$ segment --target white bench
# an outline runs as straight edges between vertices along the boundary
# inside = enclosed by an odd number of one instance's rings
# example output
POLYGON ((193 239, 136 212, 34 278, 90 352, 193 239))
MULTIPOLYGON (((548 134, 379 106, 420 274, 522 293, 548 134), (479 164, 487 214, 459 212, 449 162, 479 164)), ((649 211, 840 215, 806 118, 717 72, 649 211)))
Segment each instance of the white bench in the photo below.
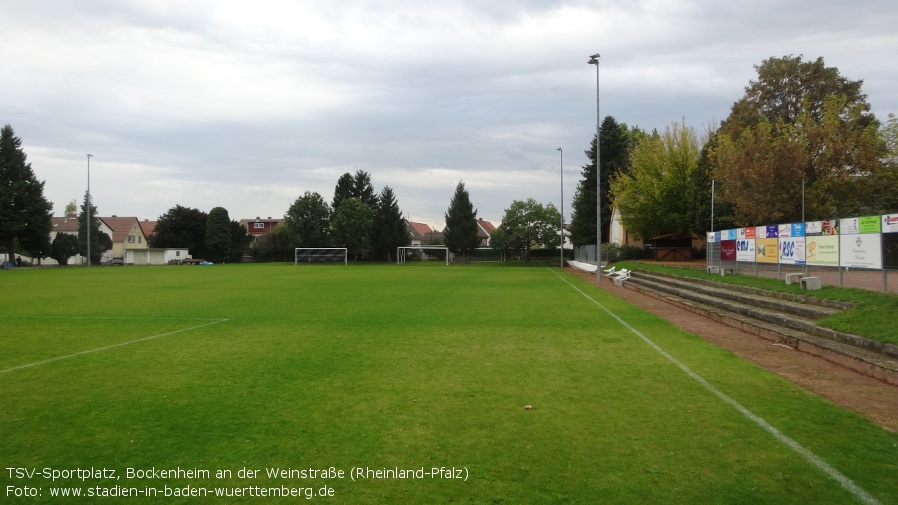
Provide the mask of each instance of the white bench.
POLYGON ((789 273, 785 275, 785 281, 786 285, 790 285, 797 282, 801 279, 806 276, 804 273, 789 273))
POLYGON ((808 290, 820 290, 822 286, 821 281, 819 277, 802 277, 800 280, 801 289, 808 290))
POLYGON ((615 286, 619 287, 623 286, 624 281, 628 280, 630 276, 630 270, 626 269, 622 269, 615 274, 611 277, 613 282, 615 286))
POLYGON ((735 275, 736 273, 735 268, 727 267, 722 267, 720 270, 720 275, 723 276, 727 275, 727 271, 730 275, 735 275))
POLYGON ((718 274, 720 271, 720 267, 718 266, 707 266, 707 273, 712 274, 718 274))

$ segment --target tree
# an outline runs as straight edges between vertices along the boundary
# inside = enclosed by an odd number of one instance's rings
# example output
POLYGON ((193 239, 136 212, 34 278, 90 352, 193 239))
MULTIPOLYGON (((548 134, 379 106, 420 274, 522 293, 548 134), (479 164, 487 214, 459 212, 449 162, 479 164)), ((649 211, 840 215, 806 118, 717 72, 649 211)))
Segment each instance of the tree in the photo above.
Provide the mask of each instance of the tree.
POLYGON ((503 231, 500 235, 501 240, 507 248, 521 251, 526 261, 530 262, 530 251, 534 248, 548 248, 560 246, 560 211, 553 205, 544 206, 529 197, 526 201, 515 201, 506 209, 502 223, 499 228, 503 231))
POLYGON ((803 61, 800 55, 766 59, 756 68, 759 79, 750 83, 743 98, 737 101, 716 135, 715 146, 710 155, 714 168, 713 178, 722 182, 718 195, 722 201, 734 205, 734 222, 740 226, 762 223, 800 221, 802 217, 802 187, 805 194, 805 219, 821 219, 856 215, 878 204, 869 200, 875 193, 869 181, 876 180, 882 168, 881 158, 884 152, 878 129, 879 125, 861 89, 863 81, 853 81, 841 76, 835 67, 826 67, 822 58, 812 61, 803 61))
POLYGON ((208 254, 205 245, 205 234, 208 215, 204 212, 197 209, 176 205, 158 218, 154 234, 148 238, 150 246, 156 248, 187 248, 190 254, 195 258, 203 258, 208 254))
MULTIPOLYGON (((100 220, 98 216, 97 208, 91 199, 89 216, 90 216, 90 264, 99 264, 102 256, 105 252, 112 248, 112 238, 104 232, 100 232, 100 220)), ((86 258, 88 257, 88 200, 89 196, 86 191, 78 218, 79 231, 78 235, 79 249, 79 254, 86 258)))
POLYGON ((12 261, 17 245, 31 256, 39 259, 48 255, 50 251, 49 235, 52 228, 52 204, 43 196, 44 182, 37 180, 24 152, 21 147, 21 140, 16 136, 11 126, 7 123, 0 131, 0 247, 6 250, 8 261, 12 261))
POLYGON ((228 253, 228 260, 232 262, 240 262, 245 252, 248 252, 254 240, 253 236, 248 234, 247 228, 235 220, 230 221, 231 239, 231 247, 228 253))
POLYGON ((322 247, 328 244, 329 221, 331 212, 320 193, 307 191, 292 204, 285 215, 285 219, 282 225, 293 247, 322 247))
POLYGON ((79 253, 79 243, 78 236, 67 233, 58 233, 51 244, 50 253, 50 257, 56 261, 61 265, 67 265, 70 258, 79 253))
POLYGON ((370 233, 372 225, 373 214, 370 208, 358 198, 348 198, 343 200, 331 220, 331 233, 335 245, 346 248, 358 258, 363 249, 370 247, 370 233))
POLYGON ((643 139, 631 153, 629 171, 621 174, 612 181, 611 186, 615 203, 621 211, 621 219, 625 226, 640 238, 647 239, 663 233, 673 233, 681 235, 690 235, 694 232, 693 227, 699 220, 697 214, 701 208, 700 202, 710 197, 696 190, 701 152, 701 144, 694 129, 679 123, 672 123, 663 134, 654 134, 643 139))
POLYGON ((342 201, 347 198, 357 198, 367 205, 373 212, 376 205, 376 196, 371 181, 371 175, 364 171, 358 170, 355 174, 345 173, 339 178, 335 190, 334 197, 332 201, 332 208, 335 212, 339 207, 342 201))
POLYGON ((204 243, 208 256, 209 261, 220 263, 225 259, 232 246, 232 235, 231 222, 227 210, 222 207, 215 207, 208 213, 205 229, 204 243))
POLYGON ((393 252, 400 246, 408 246, 411 242, 411 238, 392 188, 386 185, 378 196, 376 208, 373 219, 372 234, 372 247, 376 256, 391 261, 393 252))
MULTIPOLYGON (((602 241, 608 241, 611 210, 613 203, 610 193, 610 182, 619 174, 628 171, 630 153, 635 145, 646 134, 636 127, 628 128, 626 124, 618 124, 614 117, 609 115, 603 119, 600 129, 601 138, 602 214, 602 241)), ((572 244, 577 245, 595 244, 596 240, 596 206, 597 202, 595 161, 596 157, 596 138, 594 134, 589 150, 584 152, 590 162, 582 167, 581 176, 574 195, 570 233, 572 244)))
POLYGON ((352 174, 348 173, 345 173, 339 178, 335 187, 334 194, 331 205, 332 210, 336 211, 339 207, 341 202, 345 199, 351 198, 353 197, 354 181, 352 174))
POLYGON ((474 249, 480 245, 480 238, 478 234, 478 230, 476 210, 471 203, 469 194, 465 187, 464 183, 460 181, 457 186, 445 216, 446 225, 444 231, 444 242, 451 252, 462 256, 466 261, 474 249))

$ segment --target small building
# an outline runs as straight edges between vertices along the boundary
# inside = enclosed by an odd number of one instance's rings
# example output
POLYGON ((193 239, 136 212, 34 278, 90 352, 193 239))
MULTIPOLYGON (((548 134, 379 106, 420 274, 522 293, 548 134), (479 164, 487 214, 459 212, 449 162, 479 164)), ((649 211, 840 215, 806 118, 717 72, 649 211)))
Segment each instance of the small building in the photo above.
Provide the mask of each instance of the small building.
POLYGON ((156 265, 177 264, 186 259, 192 259, 187 248, 146 248, 142 249, 126 249, 124 260, 125 264, 142 265, 156 265))

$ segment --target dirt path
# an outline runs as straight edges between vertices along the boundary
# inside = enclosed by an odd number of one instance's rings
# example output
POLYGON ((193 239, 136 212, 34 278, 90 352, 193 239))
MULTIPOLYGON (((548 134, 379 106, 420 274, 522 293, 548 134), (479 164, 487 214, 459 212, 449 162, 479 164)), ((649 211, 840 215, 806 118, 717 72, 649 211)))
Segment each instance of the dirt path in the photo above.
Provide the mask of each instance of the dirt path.
MULTIPOLYGON (((898 388, 877 379, 871 378, 825 360, 785 347, 776 345, 762 338, 701 316, 624 287, 617 287, 603 279, 600 288, 640 308, 665 319, 677 326, 706 340, 833 402, 862 414, 873 422, 893 431, 898 431, 898 388)), ((568 267, 565 271, 596 284, 595 274, 568 267)))

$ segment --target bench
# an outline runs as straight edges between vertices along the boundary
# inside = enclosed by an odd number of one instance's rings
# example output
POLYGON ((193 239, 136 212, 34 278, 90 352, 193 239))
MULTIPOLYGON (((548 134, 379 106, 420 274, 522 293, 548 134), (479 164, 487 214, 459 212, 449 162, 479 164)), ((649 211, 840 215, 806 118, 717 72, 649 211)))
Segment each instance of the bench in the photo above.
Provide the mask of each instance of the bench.
POLYGON ((727 275, 727 271, 730 275, 735 275, 736 273, 735 268, 725 267, 721 267, 720 271, 720 275, 723 276, 727 275))
POLYGON ((718 274, 720 271, 720 267, 718 266, 707 266, 707 273, 712 274, 718 274))
POLYGON ((790 285, 797 282, 802 278, 807 275, 803 273, 789 273, 785 275, 785 281, 786 285, 790 285))
POLYGON ((622 269, 615 274, 611 277, 613 282, 615 286, 619 287, 623 286, 624 281, 628 280, 630 277, 630 270, 626 269, 622 269))
POLYGON ((820 290, 822 286, 821 281, 819 277, 801 277, 800 280, 801 289, 808 290, 820 290))

